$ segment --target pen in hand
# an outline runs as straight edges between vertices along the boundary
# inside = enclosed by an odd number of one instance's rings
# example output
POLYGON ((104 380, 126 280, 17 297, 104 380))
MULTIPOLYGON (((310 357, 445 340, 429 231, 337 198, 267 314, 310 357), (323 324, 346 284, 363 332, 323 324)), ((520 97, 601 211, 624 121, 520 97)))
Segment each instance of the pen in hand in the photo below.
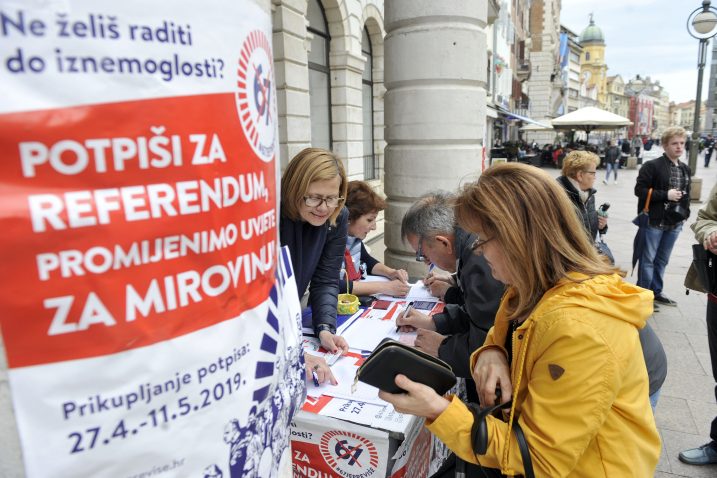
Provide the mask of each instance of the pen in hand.
POLYGON ((316 371, 316 370, 318 366, 317 364, 312 371, 312 376, 314 385, 318 387, 320 386, 320 384, 317 372, 316 371))
MULTIPOLYGON (((409 302, 406 308, 403 313, 403 317, 405 318, 409 313, 413 304, 413 302, 409 302)), ((401 326, 399 324, 396 329, 396 333, 397 331, 398 333, 401 326)))
MULTIPOLYGON (((428 268, 428 274, 430 274, 433 270, 435 268, 435 264, 433 263, 431 263, 428 268)), ((426 288, 430 287, 424 283, 424 287, 426 288)))

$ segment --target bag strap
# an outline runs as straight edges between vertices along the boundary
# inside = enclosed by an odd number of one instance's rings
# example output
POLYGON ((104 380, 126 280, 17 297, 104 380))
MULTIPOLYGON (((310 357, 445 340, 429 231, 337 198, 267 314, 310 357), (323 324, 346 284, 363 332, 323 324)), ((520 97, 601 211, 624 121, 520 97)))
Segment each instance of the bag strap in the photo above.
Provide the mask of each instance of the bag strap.
POLYGON ((525 435, 517 420, 513 421, 513 431, 517 440, 525 473, 525 478, 535 478, 530 452, 525 435))
POLYGON ((649 206, 651 198, 652 192, 653 192, 653 188, 649 188, 645 204, 643 210, 644 213, 648 213, 649 211, 649 206))
MULTIPOLYGON (((473 415, 474 421, 471 432, 472 447, 475 455, 485 455, 488 445, 488 438, 487 425, 484 420, 486 416, 498 410, 511 407, 513 401, 487 407, 482 409, 471 403, 466 404, 473 415)), ((524 433, 517 420, 514 420, 512 429, 517 439, 525 474, 524 478, 535 478, 529 447, 524 433)))

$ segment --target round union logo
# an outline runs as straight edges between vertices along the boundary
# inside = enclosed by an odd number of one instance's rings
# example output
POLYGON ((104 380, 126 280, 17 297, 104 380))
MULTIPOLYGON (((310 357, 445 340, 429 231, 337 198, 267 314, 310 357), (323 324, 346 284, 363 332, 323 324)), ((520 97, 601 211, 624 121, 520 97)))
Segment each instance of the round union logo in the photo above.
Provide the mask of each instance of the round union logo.
POLYGON ((342 476, 349 478, 360 477, 364 478, 372 476, 377 470, 379 462, 378 452, 374 444, 367 439, 354 433, 337 431, 327 431, 321 437, 319 444, 319 451, 326 462, 331 468, 342 476))
POLYGON ((238 61, 236 102, 237 110, 245 136, 255 152, 263 161, 268 162, 275 158, 276 124, 277 119, 273 65, 271 59, 271 48, 267 38, 262 31, 255 30, 248 35, 243 44, 240 57, 238 61))

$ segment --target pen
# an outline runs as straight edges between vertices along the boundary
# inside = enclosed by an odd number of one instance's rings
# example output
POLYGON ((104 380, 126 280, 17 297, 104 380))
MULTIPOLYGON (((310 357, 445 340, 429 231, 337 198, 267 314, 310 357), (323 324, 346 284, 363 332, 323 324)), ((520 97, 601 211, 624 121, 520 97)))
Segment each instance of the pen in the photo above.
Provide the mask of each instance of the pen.
MULTIPOLYGON (((435 264, 433 263, 431 263, 428 267, 428 274, 430 274, 433 270, 435 268, 435 264)), ((425 288, 428 288, 429 286, 425 284, 425 281, 424 284, 423 284, 425 288)))
POLYGON ((312 370, 312 375, 313 381, 315 386, 319 387, 320 385, 319 381, 318 376, 315 370, 312 370))
MULTIPOLYGON (((410 311, 411 308, 413 304, 412 300, 411 302, 409 302, 405 310, 404 309, 403 317, 407 317, 406 316, 410 311)), ((399 332, 400 326, 397 326, 396 331, 397 332, 399 332)))

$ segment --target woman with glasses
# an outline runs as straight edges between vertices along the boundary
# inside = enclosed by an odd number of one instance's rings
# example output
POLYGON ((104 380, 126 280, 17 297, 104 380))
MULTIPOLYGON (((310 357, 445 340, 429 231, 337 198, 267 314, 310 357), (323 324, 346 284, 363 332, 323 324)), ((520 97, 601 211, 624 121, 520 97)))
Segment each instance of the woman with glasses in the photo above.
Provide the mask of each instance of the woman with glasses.
POLYGON ((607 231, 607 217, 598 215, 595 205, 595 195, 597 191, 593 188, 596 178, 596 170, 600 161, 598 156, 594 153, 576 150, 571 152, 564 158, 561 177, 560 175, 557 180, 567 193, 569 198, 578 210, 585 229, 594 242, 599 233, 604 235, 607 231))
POLYGON ((494 277, 508 286, 485 344, 471 355, 471 367, 482 406, 509 402, 501 419, 490 415, 481 418, 455 397, 437 395, 431 388, 398 375, 395 381, 407 394, 380 393, 380 397, 392 403, 397 411, 427 417, 427 427, 464 460, 510 475, 526 474, 513 424, 518 423, 527 441, 535 476, 566 477, 652 477, 662 448, 648 400, 648 379, 638 336, 652 310, 650 292, 624 281, 616 269, 603 261, 586 235, 569 199, 555 180, 539 169, 519 163, 495 165, 463 189, 456 202, 456 216, 460 226, 480 236, 474 251, 485 256, 494 277))
POLYGON ((376 219, 379 212, 385 208, 386 203, 365 181, 350 181, 348 187, 346 205, 349 212, 348 235, 339 285, 341 293, 349 293, 363 297, 375 294, 385 294, 403 298, 409 291, 408 274, 404 269, 393 269, 380 262, 369 254, 363 242, 369 232, 376 229, 376 219), (389 279, 388 281, 363 281, 364 273, 389 279))
MULTIPOLYGON (((332 152, 317 148, 306 148, 296 155, 290 162, 281 178, 281 199, 280 238, 282 246, 289 247, 300 299, 308 289, 314 330, 324 348, 333 353, 348 351, 348 345, 343 337, 336 335, 337 298, 339 291, 338 280, 347 237, 348 212, 343 206, 348 182, 343 165, 332 152)), ((306 353, 307 377, 316 371, 320 384, 327 380, 337 383, 324 360, 306 353)))

